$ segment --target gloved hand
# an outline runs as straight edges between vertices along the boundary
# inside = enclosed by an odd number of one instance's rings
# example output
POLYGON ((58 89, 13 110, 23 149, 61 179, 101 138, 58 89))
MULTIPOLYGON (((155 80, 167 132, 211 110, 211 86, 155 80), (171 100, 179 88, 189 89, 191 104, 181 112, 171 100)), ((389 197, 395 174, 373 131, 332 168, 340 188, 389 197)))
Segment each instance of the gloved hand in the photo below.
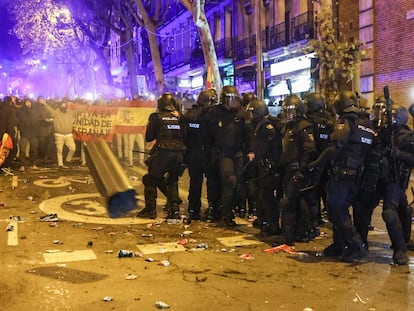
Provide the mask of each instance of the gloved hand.
POLYGON ((304 175, 299 171, 298 171, 293 175, 293 179, 295 182, 299 182, 304 179, 304 175))

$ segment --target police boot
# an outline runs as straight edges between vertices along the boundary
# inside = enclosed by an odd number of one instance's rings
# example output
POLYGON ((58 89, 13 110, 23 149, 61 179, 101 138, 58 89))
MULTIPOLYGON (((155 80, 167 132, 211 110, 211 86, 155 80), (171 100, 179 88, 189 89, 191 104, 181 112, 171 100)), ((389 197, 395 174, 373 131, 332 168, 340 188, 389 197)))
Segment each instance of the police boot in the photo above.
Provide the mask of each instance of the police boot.
POLYGON ((218 203, 214 202, 209 202, 209 205, 206 211, 206 217, 207 221, 217 221, 221 219, 220 211, 219 210, 218 203))
POLYGON ((140 211, 137 215, 137 217, 145 218, 154 219, 157 217, 156 206, 156 201, 154 200, 150 201, 146 201, 146 204, 145 208, 140 211))
POLYGON ((170 219, 180 219, 179 205, 176 203, 169 203, 168 206, 167 217, 165 218, 170 219))

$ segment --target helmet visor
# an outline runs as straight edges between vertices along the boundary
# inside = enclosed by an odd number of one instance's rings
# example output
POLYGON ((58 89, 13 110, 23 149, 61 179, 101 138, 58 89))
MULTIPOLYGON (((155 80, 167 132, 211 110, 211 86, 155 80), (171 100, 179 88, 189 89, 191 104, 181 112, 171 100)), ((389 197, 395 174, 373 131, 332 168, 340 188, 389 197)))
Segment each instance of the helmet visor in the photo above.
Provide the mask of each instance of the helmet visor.
POLYGON ((293 121, 297 118, 296 106, 294 105, 282 105, 282 122, 286 122, 285 123, 293 121))
POLYGON ((226 94, 223 98, 223 103, 226 108, 230 110, 239 110, 242 104, 241 98, 236 94, 226 94))

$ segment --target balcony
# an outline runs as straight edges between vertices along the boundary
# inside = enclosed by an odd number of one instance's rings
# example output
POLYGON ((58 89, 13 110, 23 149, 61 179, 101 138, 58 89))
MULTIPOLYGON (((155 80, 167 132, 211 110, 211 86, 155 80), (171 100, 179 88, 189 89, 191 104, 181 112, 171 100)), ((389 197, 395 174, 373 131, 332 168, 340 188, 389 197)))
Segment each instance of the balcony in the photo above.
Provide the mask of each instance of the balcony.
POLYGON ((168 52, 161 56, 162 65, 165 71, 169 71, 178 67, 188 64, 190 61, 190 49, 191 48, 187 47, 178 51, 174 51, 168 52))
POLYGON ((290 23, 290 43, 292 43, 307 39, 311 39, 314 38, 314 24, 313 11, 309 11, 298 16, 291 18, 290 23))
POLYGON ((235 58, 236 60, 240 60, 248 58, 254 55, 255 55, 255 36, 252 36, 239 41, 236 41, 235 46, 235 58))
POLYGON ((286 46, 286 30, 285 23, 280 23, 280 24, 270 27, 266 28, 266 30, 262 32, 262 43, 264 39, 263 48, 264 51, 268 51, 279 48, 285 46, 286 46))
POLYGON ((233 42, 231 38, 225 38, 215 42, 216 54, 218 59, 222 59, 226 58, 229 59, 233 58, 234 55, 233 42))

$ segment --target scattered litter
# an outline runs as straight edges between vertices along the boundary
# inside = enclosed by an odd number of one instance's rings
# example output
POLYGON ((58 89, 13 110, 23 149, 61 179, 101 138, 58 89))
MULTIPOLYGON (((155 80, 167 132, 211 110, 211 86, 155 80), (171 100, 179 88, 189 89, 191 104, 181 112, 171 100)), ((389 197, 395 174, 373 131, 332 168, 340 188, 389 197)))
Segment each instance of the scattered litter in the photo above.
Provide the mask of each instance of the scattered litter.
POLYGON ((156 261, 152 258, 146 258, 145 261, 148 262, 153 262, 156 261))
POLYGON ((167 224, 178 224, 182 223, 182 219, 167 219, 167 224))
POLYGON ((150 223, 146 225, 148 227, 146 228, 151 228, 153 225, 154 224, 150 223))
POLYGON ((196 248, 199 249, 208 249, 208 244, 206 243, 201 243, 197 245, 196 248))
POLYGON ((363 300, 362 299, 358 294, 359 293, 355 293, 355 297, 356 296, 353 300, 354 302, 358 302, 358 301, 362 303, 363 304, 367 304, 367 302, 363 300))
POLYGON ((88 241, 87 243, 87 247, 92 247, 93 245, 93 241, 88 241))
POLYGON ((166 309, 170 308, 170 306, 164 302, 162 301, 156 301, 155 304, 158 309, 166 309))
POLYGON ((67 265, 65 264, 56 264, 57 267, 67 267, 67 265))
POLYGON ((199 282, 205 282, 207 279, 207 277, 205 277, 199 278, 197 275, 196 277, 196 281, 199 282))
POLYGON ((102 226, 98 226, 100 227, 96 227, 92 228, 92 230, 96 230, 97 231, 102 230, 105 228, 102 226))
POLYGON ((6 207, 7 205, 8 204, 2 201, 0 201, 0 207, 6 207))
POLYGON ((58 227, 57 222, 49 222, 49 227, 57 227, 57 225, 58 227))
POLYGON ((119 258, 126 257, 142 257, 142 255, 138 252, 134 252, 131 250, 119 250, 118 252, 118 256, 119 258))
POLYGON ((290 246, 286 244, 281 244, 281 245, 271 248, 263 250, 265 251, 263 252, 270 253, 277 253, 282 251, 290 254, 294 254, 296 253, 293 247, 290 246))
POLYGON ((15 228, 14 225, 9 225, 6 227, 6 231, 14 231, 15 228))
POLYGON ((300 259, 303 259, 309 257, 309 254, 305 252, 297 252, 293 255, 296 257, 300 259))
POLYGON ((40 179, 48 179, 48 177, 49 176, 41 175, 37 177, 40 179))
POLYGON ((241 259, 247 260, 251 260, 255 258, 249 253, 246 253, 241 255, 238 257, 241 259))
POLYGON ((158 262, 158 266, 159 265, 166 267, 171 265, 171 263, 167 260, 162 260, 158 262))
POLYGON ((141 236, 146 238, 150 238, 153 237, 153 234, 142 234, 141 236))
POLYGON ((45 222, 54 222, 58 221, 58 217, 56 213, 51 213, 53 214, 50 214, 40 217, 40 221, 45 222))
POLYGON ((187 230, 181 233, 184 235, 188 235, 193 233, 193 231, 187 230))
POLYGON ((23 220, 24 219, 20 216, 9 216, 9 219, 13 221, 22 222, 23 220))
POLYGON ((79 227, 83 225, 82 223, 76 223, 72 225, 74 226, 72 227, 79 227))
POLYGON ((314 309, 310 307, 306 307, 302 310, 305 311, 314 311, 314 309))
POLYGON ((188 241, 187 239, 182 239, 176 242, 178 243, 176 244, 185 245, 189 242, 188 241))
POLYGON ((124 278, 127 280, 133 280, 137 279, 137 275, 131 274, 128 275, 124 278))
POLYGON ((105 250, 105 253, 108 254, 112 254, 115 252, 112 250, 105 250))
POLYGON ((63 244, 63 241, 59 240, 53 240, 53 242, 52 240, 53 244, 63 244))
POLYGON ((106 295, 103 299, 103 301, 107 302, 111 302, 113 299, 113 297, 107 296, 106 295))
POLYGON ((50 249, 52 250, 47 250, 44 252, 49 253, 57 253, 61 251, 57 249, 50 249))
POLYGON ((33 196, 28 196, 27 198, 31 203, 33 200, 33 196))

